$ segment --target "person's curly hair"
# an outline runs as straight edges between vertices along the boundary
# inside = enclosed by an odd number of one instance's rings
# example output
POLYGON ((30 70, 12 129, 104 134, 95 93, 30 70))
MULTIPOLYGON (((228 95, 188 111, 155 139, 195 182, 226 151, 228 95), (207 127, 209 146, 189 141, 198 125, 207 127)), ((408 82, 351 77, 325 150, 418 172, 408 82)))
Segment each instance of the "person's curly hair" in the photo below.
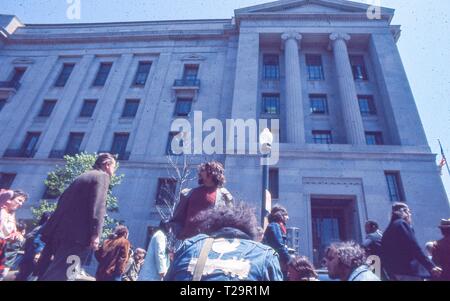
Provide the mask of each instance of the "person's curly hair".
POLYGON ((202 163, 198 168, 198 181, 199 185, 203 185, 203 181, 200 176, 200 172, 205 171, 207 172, 207 175, 212 177, 213 181, 217 187, 222 187, 225 183, 225 181, 224 168, 222 164, 216 161, 210 161, 212 162, 202 163))
POLYGON ((365 264, 366 260, 366 254, 364 249, 358 244, 353 241, 349 241, 347 242, 333 243, 327 250, 326 255, 330 250, 334 250, 337 254, 340 263, 345 266, 353 270, 361 265, 365 264))
POLYGON ((290 266, 296 270, 299 274, 299 279, 293 279, 293 280, 297 281, 306 280, 304 279, 318 278, 318 275, 313 265, 308 259, 307 257, 303 256, 296 256, 289 264, 290 266))
POLYGON ((192 220, 199 234, 201 233, 209 235, 223 228, 228 227, 238 229, 246 234, 253 240, 258 240, 258 224, 253 208, 243 203, 238 203, 233 206, 220 206, 199 212, 192 220))
POLYGON ((280 205, 275 205, 271 210, 270 214, 268 216, 268 222, 271 223, 273 222, 278 223, 284 223, 285 221, 285 220, 284 216, 288 214, 286 208, 280 205))

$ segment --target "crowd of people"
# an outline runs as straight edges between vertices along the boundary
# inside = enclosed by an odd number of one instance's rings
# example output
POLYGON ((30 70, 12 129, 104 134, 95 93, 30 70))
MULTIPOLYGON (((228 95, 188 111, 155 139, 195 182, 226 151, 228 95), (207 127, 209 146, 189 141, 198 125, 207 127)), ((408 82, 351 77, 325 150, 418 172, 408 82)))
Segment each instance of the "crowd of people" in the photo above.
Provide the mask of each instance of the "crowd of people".
MULTIPOLYGON (((162 220, 151 238, 147 251, 141 248, 134 248, 128 239, 129 231, 125 225, 118 225, 107 239, 101 240, 106 208, 106 198, 111 178, 116 171, 116 160, 111 154, 103 153, 98 156, 92 169, 76 178, 60 196, 55 212, 45 212, 34 229, 27 231, 25 224, 16 221, 15 213, 29 198, 24 191, 0 189, 0 280, 33 281, 89 280, 106 281, 220 281, 226 280, 275 281, 319 281, 318 267, 314 267, 307 257, 297 254, 287 247, 287 235, 288 211, 280 205, 274 206, 268 216, 268 223, 264 230, 259 226, 254 210, 247 204, 235 201, 231 193, 224 187, 225 182, 224 167, 216 161, 201 164, 198 169, 198 187, 183 190, 173 215, 170 220, 162 220), (89 275, 84 268, 95 259, 97 263, 95 276, 89 275)), ((406 203, 396 203, 392 205, 391 219, 387 228, 382 233, 376 221, 368 220, 365 226, 366 238, 359 244, 353 241, 333 243, 326 249, 322 264, 331 279, 346 281, 368 281, 391 280, 401 281, 438 280, 450 281, 450 219, 443 219, 439 227, 443 237, 439 240, 427 243, 422 249, 416 238, 412 222, 412 213, 406 203), (377 258, 380 265, 378 269, 373 265, 377 258)))

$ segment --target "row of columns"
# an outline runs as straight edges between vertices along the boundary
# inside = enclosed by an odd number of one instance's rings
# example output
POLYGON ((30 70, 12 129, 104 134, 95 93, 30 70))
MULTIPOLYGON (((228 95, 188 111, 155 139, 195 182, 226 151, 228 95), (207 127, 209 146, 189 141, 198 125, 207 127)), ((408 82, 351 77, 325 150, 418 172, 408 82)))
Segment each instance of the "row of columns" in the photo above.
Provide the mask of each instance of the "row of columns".
MULTIPOLYGON (((358 104, 356 89, 348 54, 347 43, 350 39, 349 35, 345 33, 332 33, 329 37, 333 52, 336 69, 343 116, 347 138, 349 144, 358 145, 366 144, 363 123, 358 104)), ((303 107, 301 77, 299 54, 302 35, 296 32, 288 32, 282 34, 281 38, 284 42, 286 74, 286 93, 287 103, 286 118, 288 126, 287 131, 287 142, 295 144, 305 144, 304 116, 303 107)))

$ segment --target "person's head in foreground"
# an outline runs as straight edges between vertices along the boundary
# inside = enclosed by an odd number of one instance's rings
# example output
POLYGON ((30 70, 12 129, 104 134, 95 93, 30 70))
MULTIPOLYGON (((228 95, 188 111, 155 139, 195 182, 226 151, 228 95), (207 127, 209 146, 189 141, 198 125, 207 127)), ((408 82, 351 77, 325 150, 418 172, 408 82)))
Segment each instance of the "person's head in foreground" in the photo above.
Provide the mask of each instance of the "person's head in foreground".
POLYGON ((198 274, 202 281, 235 281, 239 280, 256 281, 282 280, 283 279, 277 255, 273 249, 258 242, 258 224, 253 208, 241 203, 232 207, 221 206, 200 212, 194 219, 198 235, 184 241, 180 249, 176 252, 173 263, 169 269, 165 280, 190 281, 194 279, 194 270, 199 270, 198 274), (204 247, 208 255, 203 268, 199 267, 200 254, 204 247))
POLYGON ((116 159, 112 154, 106 153, 100 153, 98 155, 93 167, 93 168, 97 170, 101 170, 107 173, 110 177, 114 176, 116 170, 117 162, 116 164, 116 159))
POLYGON ((162 219, 159 224, 158 229, 162 231, 163 233, 168 234, 171 232, 171 225, 170 221, 163 219, 162 219))
POLYGON ((365 224, 365 230, 366 234, 371 234, 379 230, 379 226, 377 222, 370 220, 368 220, 365 224))
POLYGON ((270 223, 274 222, 277 223, 286 224, 289 218, 289 216, 287 210, 283 206, 279 205, 275 205, 271 210, 271 211, 268 217, 268 222, 270 223))
POLYGON ((396 219, 401 219, 405 221, 409 224, 411 225, 412 223, 412 214, 407 204, 399 202, 392 204, 392 212, 391 221, 398 220, 396 219))
POLYGON ((446 237, 450 237, 450 219, 442 219, 439 227, 443 236, 446 237))
POLYGON ((144 260, 147 252, 145 252, 147 251, 141 248, 136 248, 136 249, 134 253, 134 258, 136 262, 139 262, 144 260))
POLYGON ((303 256, 297 256, 291 260, 288 266, 288 270, 287 275, 289 281, 318 281, 318 275, 314 267, 307 257, 303 256))
POLYGON ((21 208, 28 198, 28 194, 21 190, 14 190, 13 193, 12 198, 7 201, 6 202, 3 207, 9 212, 11 213, 16 211, 20 208, 21 208))
POLYGON ((119 225, 115 227, 114 232, 111 236, 111 239, 116 239, 123 238, 128 239, 129 232, 127 227, 123 225, 119 225))
POLYGON ((342 281, 379 281, 378 277, 369 270, 366 264, 366 257, 364 249, 354 242, 342 242, 333 244, 327 248, 324 259, 330 279, 339 279, 342 281))
POLYGON ((225 183, 225 178, 223 165, 221 163, 214 161, 201 164, 198 168, 198 181, 199 185, 204 185, 208 187, 222 187, 225 183))

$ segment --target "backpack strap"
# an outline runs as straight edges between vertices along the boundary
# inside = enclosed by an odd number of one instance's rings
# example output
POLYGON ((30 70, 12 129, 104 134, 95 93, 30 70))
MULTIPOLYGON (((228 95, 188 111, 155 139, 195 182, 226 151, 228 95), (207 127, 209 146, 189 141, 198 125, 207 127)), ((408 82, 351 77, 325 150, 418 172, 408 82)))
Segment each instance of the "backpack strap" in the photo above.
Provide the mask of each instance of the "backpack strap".
POLYGON ((199 259, 198 257, 197 263, 194 270, 193 277, 192 281, 200 281, 208 258, 208 255, 212 247, 214 240, 214 238, 210 237, 205 240, 205 241, 200 252, 199 259))
POLYGON ((233 204, 233 197, 229 191, 225 188, 224 187, 220 187, 219 189, 218 187, 217 199, 218 197, 218 203, 216 199, 216 202, 219 204, 217 205, 228 206, 232 206, 233 204))

